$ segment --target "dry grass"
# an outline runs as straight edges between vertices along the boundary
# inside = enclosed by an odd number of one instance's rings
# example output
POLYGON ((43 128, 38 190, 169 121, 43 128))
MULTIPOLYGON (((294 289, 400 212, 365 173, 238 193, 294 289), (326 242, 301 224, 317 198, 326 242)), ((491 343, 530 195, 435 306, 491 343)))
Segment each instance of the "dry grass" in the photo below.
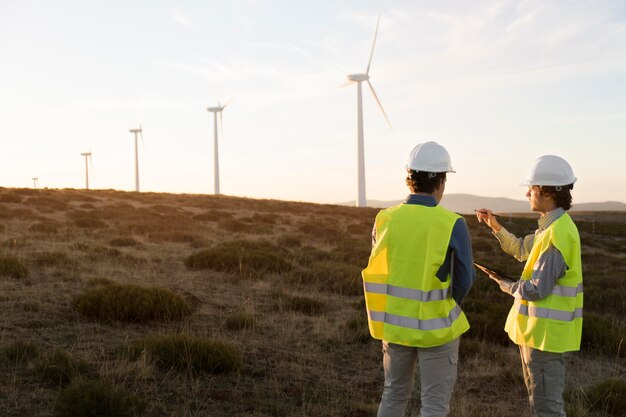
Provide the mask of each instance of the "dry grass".
POLYGON ((109 284, 89 290, 74 297, 72 304, 76 311, 87 317, 103 321, 117 321, 139 323, 154 321, 165 321, 180 320, 191 314, 191 307, 184 298, 167 289, 153 287, 149 288, 132 285, 109 284))
MULTIPOLYGON (((374 416, 383 383, 380 343, 372 340, 368 333, 359 274, 369 255, 371 226, 378 210, 217 196, 179 195, 106 191, 0 189, 0 256, 16 259, 29 271, 27 279, 0 273, 0 308, 4 312, 0 351, 0 408, 7 417, 30 415, 82 415, 89 410, 100 410, 84 398, 125 405, 118 409, 152 417, 163 416, 374 416), (241 358, 234 372, 210 373, 202 364, 208 348, 201 343, 225 340, 241 358), (181 309, 174 319, 164 320, 163 302, 129 288, 169 288, 181 309), (89 294, 93 315, 86 316, 74 309, 76 301, 89 294), (59 403, 82 412, 61 411, 59 403)), ((588 401, 606 381, 626 377, 624 357, 617 349, 625 330, 626 258, 626 214, 602 213, 592 222, 591 213, 579 216, 585 263, 585 343, 582 353, 567 355, 568 415, 575 417, 610 417, 606 391, 598 390, 599 408, 588 401)), ((452 402, 452 414, 461 417, 529 417, 517 353, 501 329, 511 302, 481 274, 463 306, 473 329, 462 339, 458 384, 452 402)), ((468 216, 476 258, 516 276, 523 265, 502 254, 495 239, 468 216)), ((529 216, 504 220, 506 228, 519 234, 533 232, 536 221, 529 216)), ((412 411, 419 409, 418 395, 409 403, 412 411)))

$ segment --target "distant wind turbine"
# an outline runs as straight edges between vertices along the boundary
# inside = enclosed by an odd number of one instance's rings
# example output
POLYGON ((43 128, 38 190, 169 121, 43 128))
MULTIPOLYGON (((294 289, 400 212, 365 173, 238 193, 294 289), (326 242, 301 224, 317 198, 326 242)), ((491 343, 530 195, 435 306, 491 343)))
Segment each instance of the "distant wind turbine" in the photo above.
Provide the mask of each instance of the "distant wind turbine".
POLYGON ((34 177, 32 178, 34 185, 34 189, 37 189, 37 185, 38 177, 34 177))
POLYGON ((366 202, 365 176, 364 159, 364 146, 363 123, 362 98, 362 88, 361 83, 365 81, 369 86, 374 97, 386 120, 391 128, 391 125, 384 109, 369 80, 369 72, 376 41, 380 18, 379 15, 377 23, 372 46, 369 59, 365 73, 361 74, 351 74, 347 76, 348 82, 339 87, 343 87, 357 82, 357 154, 358 176, 358 181, 356 207, 366 207, 366 202))
POLYGON ((93 166, 92 157, 92 153, 90 152, 81 153, 81 154, 85 159, 85 178, 86 184, 85 186, 86 190, 89 190, 89 182, 88 163, 90 160, 93 166))
POLYGON ((218 137, 217 116, 218 112, 220 116, 220 132, 222 128, 222 112, 226 106, 230 103, 230 99, 226 104, 220 105, 219 100, 217 107, 207 107, 206 111, 213 113, 214 131, 214 139, 213 146, 214 150, 213 154, 214 158, 214 194, 219 196, 220 192, 219 169, 218 137))
POLYGON ((138 135, 140 135, 143 141, 142 127, 140 123, 139 128, 129 129, 129 132, 134 134, 135 148, 135 191, 138 192, 140 191, 139 184, 139 171, 138 164, 139 166, 138 157, 138 135))

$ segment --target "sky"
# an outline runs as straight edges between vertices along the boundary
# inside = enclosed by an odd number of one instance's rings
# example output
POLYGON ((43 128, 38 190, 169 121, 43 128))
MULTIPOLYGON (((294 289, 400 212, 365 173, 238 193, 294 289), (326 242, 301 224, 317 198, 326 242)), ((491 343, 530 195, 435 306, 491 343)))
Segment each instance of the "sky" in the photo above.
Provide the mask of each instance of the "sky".
POLYGON ((389 1, 304 1, 270 0, 190 1, 0 0, 0 187, 33 187, 32 177, 39 177, 38 187, 84 188, 85 164, 81 153, 91 151, 90 188, 134 190, 134 138, 127 130, 142 125, 144 137, 138 148, 141 191, 213 194, 213 119, 205 108, 226 102, 219 146, 221 192, 226 195, 330 203, 355 200, 357 189, 356 124, 356 85, 339 88, 349 74, 365 72, 378 16, 380 25, 370 71, 370 79, 392 124, 390 129, 367 87, 363 92, 366 181, 367 199, 397 200, 406 196, 405 167, 410 150, 417 144, 432 139, 448 148, 456 174, 449 174, 445 192, 524 199, 525 188, 520 186, 534 160, 542 154, 557 154, 570 162, 578 179, 573 193, 575 202, 626 201, 626 2, 617 0, 389 1))

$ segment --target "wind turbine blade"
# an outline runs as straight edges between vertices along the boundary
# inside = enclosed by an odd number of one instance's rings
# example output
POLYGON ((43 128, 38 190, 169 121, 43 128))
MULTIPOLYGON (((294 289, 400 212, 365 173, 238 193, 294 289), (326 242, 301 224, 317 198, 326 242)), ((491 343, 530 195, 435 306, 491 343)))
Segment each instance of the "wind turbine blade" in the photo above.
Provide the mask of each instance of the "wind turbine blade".
POLYGON ((385 118, 390 128, 393 129, 388 117, 377 95, 374 90, 372 85, 368 79, 367 82, 375 99, 385 118))
POLYGON ((349 81, 345 83, 338 86, 336 87, 339 88, 343 88, 350 85, 355 83, 355 81, 349 81))
POLYGON ((375 33, 372 46, 368 63, 366 71, 366 74, 369 74, 370 67, 373 55, 375 45, 376 41, 377 35, 380 19, 380 14, 379 14, 375 31, 375 33))
POLYGON ((231 98, 222 106, 220 107, 224 108, 230 104, 231 104, 234 99, 232 98, 231 98))

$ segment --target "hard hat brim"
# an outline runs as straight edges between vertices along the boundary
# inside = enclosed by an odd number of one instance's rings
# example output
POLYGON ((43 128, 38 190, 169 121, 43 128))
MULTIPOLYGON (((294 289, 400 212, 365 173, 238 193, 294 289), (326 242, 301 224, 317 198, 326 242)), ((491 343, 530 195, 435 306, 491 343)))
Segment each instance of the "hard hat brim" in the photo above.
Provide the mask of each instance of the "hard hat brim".
POLYGON ((571 181, 565 183, 561 181, 562 182, 544 181, 536 181, 526 180, 518 185, 521 186, 564 186, 568 185, 573 184, 578 180, 575 176, 571 181))

